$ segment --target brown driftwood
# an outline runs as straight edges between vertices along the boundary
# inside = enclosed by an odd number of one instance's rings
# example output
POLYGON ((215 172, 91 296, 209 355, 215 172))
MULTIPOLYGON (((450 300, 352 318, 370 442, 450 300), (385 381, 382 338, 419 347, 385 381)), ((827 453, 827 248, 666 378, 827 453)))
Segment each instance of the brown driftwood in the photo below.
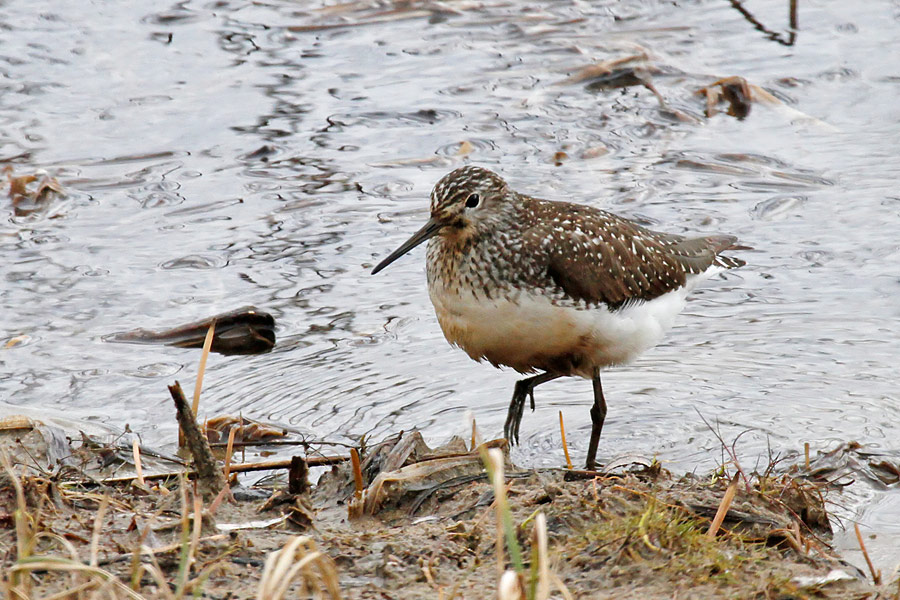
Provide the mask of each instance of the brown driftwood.
MULTIPOLYGON (((287 469, 291 468, 292 458, 282 460, 262 461, 258 462, 231 464, 229 468, 230 473, 269 470, 287 469)), ((64 485, 113 485, 123 483, 129 483, 136 479, 136 475, 129 475, 96 480, 90 479, 76 480, 63 482, 64 485)), ((194 470, 183 470, 181 471, 170 471, 150 474, 144 473, 144 481, 154 481, 176 477, 183 475, 194 480, 198 475, 194 470)), ((326 456, 322 457, 306 457, 305 461, 309 467, 329 466, 342 463, 348 460, 348 456, 326 456)))

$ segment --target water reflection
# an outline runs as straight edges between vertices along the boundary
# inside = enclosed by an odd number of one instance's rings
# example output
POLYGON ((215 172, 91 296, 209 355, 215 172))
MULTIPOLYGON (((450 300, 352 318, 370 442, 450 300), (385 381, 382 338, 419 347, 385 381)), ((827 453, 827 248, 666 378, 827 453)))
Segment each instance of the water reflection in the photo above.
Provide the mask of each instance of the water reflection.
MULTIPOLYGON (((0 394, 12 405, 57 407, 77 415, 132 425, 151 445, 171 442, 175 429, 164 384, 194 378, 196 351, 106 344, 101 336, 138 327, 156 329, 253 304, 275 315, 279 343, 269 356, 210 358, 202 410, 273 419, 332 440, 419 428, 438 441, 460 431, 470 410, 487 436, 500 432, 515 375, 476 364, 444 343, 425 292, 422 252, 413 253, 382 279, 367 272, 424 219, 430 187, 446 171, 465 162, 489 165, 526 193, 593 204, 672 232, 736 234, 747 246, 748 266, 700 289, 667 341, 632 367, 613 370, 604 378, 611 402, 600 454, 655 453, 677 468, 702 469, 720 460, 719 443, 697 415, 697 409, 730 439, 747 430, 738 447, 748 458, 798 450, 807 441, 816 449, 853 439, 896 454, 897 293, 898 167, 894 65, 899 36, 874 6, 804 5, 803 32, 788 49, 756 33, 729 4, 498 2, 400 5, 364 2, 310 7, 287 3, 180 2, 165 8, 116 4, 95 7, 15 0, 0 6, 0 25, 8 32, 0 56, 0 161, 57 175, 69 195, 50 210, 17 219, 8 203, 0 237, 4 252, 1 325, 7 339, 29 339, 3 350, 0 394), (646 52, 660 101, 644 87, 597 90, 559 84, 587 65, 646 52), (784 104, 756 106, 742 122, 721 113, 707 119, 696 89, 733 74, 764 88, 784 104)), ((537 412, 524 416, 518 462, 559 465, 556 411, 563 410, 574 452, 585 451, 588 383, 571 379, 540 388, 537 412)), ((755 15, 784 15, 785 2, 761 3, 755 15)))

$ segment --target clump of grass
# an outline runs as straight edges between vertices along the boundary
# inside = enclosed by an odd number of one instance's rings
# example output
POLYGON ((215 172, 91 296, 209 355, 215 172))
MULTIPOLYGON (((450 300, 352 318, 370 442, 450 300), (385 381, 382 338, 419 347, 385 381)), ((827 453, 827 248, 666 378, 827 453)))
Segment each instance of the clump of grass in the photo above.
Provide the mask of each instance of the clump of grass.
POLYGON ((760 474, 741 471, 733 459, 734 470, 724 468, 713 481, 672 482, 672 494, 665 480, 644 481, 640 477, 628 476, 604 487, 607 492, 582 501, 596 509, 599 519, 585 533, 567 541, 565 552, 575 564, 603 568, 611 579, 622 577, 627 581, 648 581, 647 586, 669 586, 672 591, 708 589, 705 593, 724 594, 736 589, 765 597, 794 597, 797 592, 792 565, 785 561, 785 553, 795 552, 807 564, 818 564, 817 555, 829 563, 829 555, 819 547, 808 516, 823 508, 819 492, 787 476, 777 476, 771 468, 760 474), (740 502, 738 510, 729 512, 732 501, 740 502), (721 528, 727 512, 729 526, 721 528), (717 498, 718 512, 711 502, 717 498))
MULTIPOLYGON (((808 557, 815 556, 829 560, 838 558, 818 536, 822 533, 831 534, 831 524, 825 506, 824 490, 827 484, 808 480, 780 467, 783 457, 769 453, 765 467, 748 472, 743 469, 739 460, 736 446, 744 432, 738 435, 730 445, 726 444, 720 432, 701 416, 702 420, 720 442, 723 454, 722 463, 713 475, 711 485, 716 485, 720 479, 733 478, 729 490, 733 497, 738 479, 744 482, 744 498, 751 500, 758 510, 773 512, 782 523, 781 527, 762 532, 769 543, 780 541, 800 555, 808 557), (733 469, 733 476, 728 473, 733 469)), ((809 443, 804 445, 805 465, 809 462, 809 443)))
POLYGON ((202 543, 201 534, 202 530, 203 508, 202 500, 195 489, 190 500, 186 479, 181 477, 180 493, 182 506, 180 543, 174 546, 179 552, 179 561, 174 582, 174 592, 163 570, 156 559, 155 552, 142 545, 148 530, 143 533, 138 546, 133 553, 131 578, 132 587, 137 587, 144 573, 148 574, 155 582, 158 589, 157 594, 169 600, 181 600, 189 594, 199 595, 205 582, 216 572, 224 568, 220 561, 214 561, 193 575, 197 562, 196 558, 202 543), (149 556, 150 564, 141 563, 138 558, 138 554, 149 556))
POLYGON ((288 597, 305 597, 308 593, 319 599, 324 591, 331 600, 340 600, 341 596, 336 569, 332 560, 326 554, 319 550, 315 542, 309 536, 298 536, 291 539, 282 549, 270 554, 266 561, 257 596, 258 600, 280 600, 287 597, 287 592, 295 580, 299 580, 300 590, 288 597))
MULTIPOLYGON (((757 545, 758 552, 735 537, 726 541, 711 538, 707 535, 708 523, 692 515, 681 507, 667 504, 653 496, 640 494, 632 502, 619 498, 620 506, 610 511, 599 510, 604 518, 585 535, 587 545, 581 550, 590 554, 592 558, 615 567, 643 566, 649 566, 655 571, 669 574, 673 582, 688 583, 693 586, 708 584, 734 584, 739 574, 747 573, 746 562, 764 556, 765 546, 757 545)), ((623 570, 613 568, 614 573, 623 570)))

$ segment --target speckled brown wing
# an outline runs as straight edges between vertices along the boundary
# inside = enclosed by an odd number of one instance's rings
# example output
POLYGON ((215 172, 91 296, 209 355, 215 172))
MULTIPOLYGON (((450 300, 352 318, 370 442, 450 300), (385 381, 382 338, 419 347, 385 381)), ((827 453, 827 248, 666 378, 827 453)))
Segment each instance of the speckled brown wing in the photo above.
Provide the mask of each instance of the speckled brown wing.
POLYGON ((565 203, 555 203, 531 199, 531 207, 537 217, 528 234, 541 239, 547 262, 547 274, 566 297, 592 304, 605 304, 614 309, 636 302, 651 300, 683 286, 691 274, 698 274, 715 264, 726 268, 740 266, 744 262, 728 257, 720 257, 718 253, 732 246, 736 240, 728 235, 693 238, 651 231, 621 217, 589 207, 565 203))

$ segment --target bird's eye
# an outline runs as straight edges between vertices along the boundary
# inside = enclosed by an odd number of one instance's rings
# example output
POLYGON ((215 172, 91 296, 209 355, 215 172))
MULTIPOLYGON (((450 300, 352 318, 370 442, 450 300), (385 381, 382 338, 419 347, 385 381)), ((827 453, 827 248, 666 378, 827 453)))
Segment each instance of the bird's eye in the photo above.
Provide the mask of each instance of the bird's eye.
POLYGON ((478 206, 480 202, 480 197, 478 193, 474 193, 469 195, 464 205, 468 208, 474 208, 478 206))

